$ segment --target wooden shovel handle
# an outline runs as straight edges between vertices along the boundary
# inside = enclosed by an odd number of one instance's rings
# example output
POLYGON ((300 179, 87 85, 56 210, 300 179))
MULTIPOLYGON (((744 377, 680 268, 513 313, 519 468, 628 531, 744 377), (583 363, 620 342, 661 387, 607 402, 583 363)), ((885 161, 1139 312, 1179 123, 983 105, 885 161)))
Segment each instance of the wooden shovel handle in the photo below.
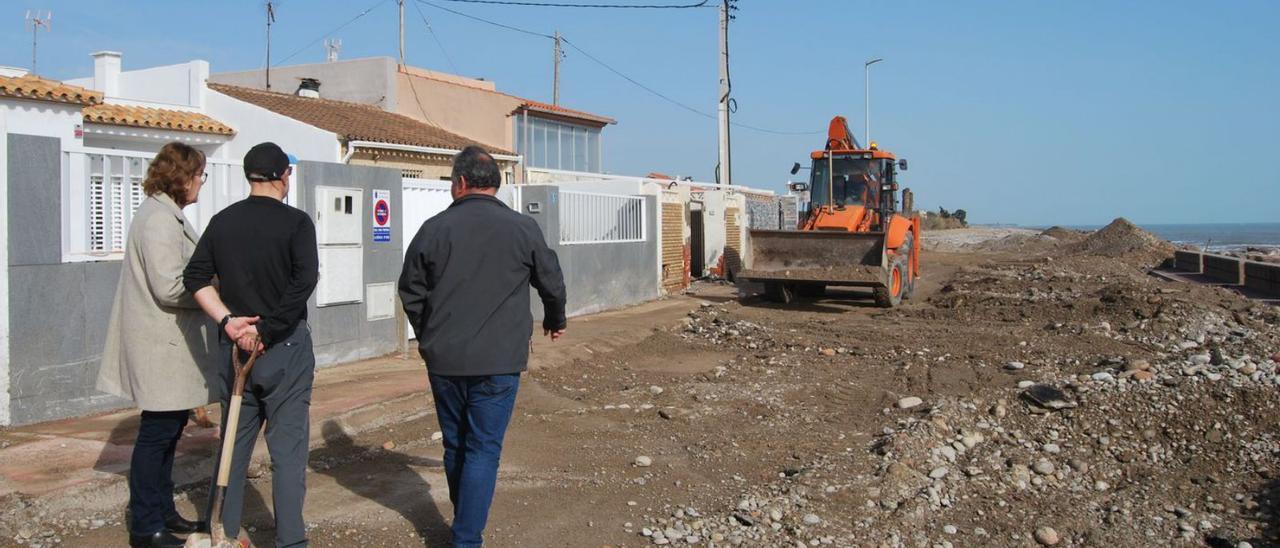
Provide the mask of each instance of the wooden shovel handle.
MULTIPOLYGON (((241 362, 240 356, 241 351, 238 345, 233 342, 232 351, 232 358, 234 373, 234 380, 232 394, 233 397, 241 396, 248 376, 256 360, 261 354, 260 344, 256 344, 247 361, 241 362)), ((256 336, 253 339, 255 343, 259 343, 261 339, 256 336)))

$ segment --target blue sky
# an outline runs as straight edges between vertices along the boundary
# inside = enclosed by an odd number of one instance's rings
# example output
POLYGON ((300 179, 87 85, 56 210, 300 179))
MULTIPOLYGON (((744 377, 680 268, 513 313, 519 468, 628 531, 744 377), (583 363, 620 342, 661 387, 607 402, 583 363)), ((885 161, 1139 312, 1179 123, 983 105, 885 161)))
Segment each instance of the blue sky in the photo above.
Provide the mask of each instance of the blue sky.
MULTIPOLYGON (((863 60, 876 56, 887 60, 873 68, 872 138, 912 163, 904 178, 922 207, 965 208, 974 222, 1041 225, 1104 223, 1119 215, 1144 223, 1280 221, 1280 60, 1280 2, 1238 1, 1209 4, 1188 1, 1076 2, 999 1, 905 2, 742 0, 731 30, 736 122, 786 131, 824 131, 831 115, 844 114, 859 137, 862 132, 863 60)), ((38 7, 54 11, 54 31, 40 36, 40 73, 57 79, 89 75, 92 50, 122 50, 126 70, 205 58, 216 72, 262 67, 264 38, 261 0, 213 2, 133 1, 105 10, 99 1, 32 0, 1 9, 0 65, 30 64, 30 34, 20 31, 25 9, 38 7)), ((710 114, 716 110, 717 10, 596 10, 488 6, 429 0, 459 11, 543 33, 559 30, 576 45, 649 86, 710 114)), ((658 171, 711 181, 716 160, 716 123, 656 98, 569 49, 562 68, 562 104, 615 117, 620 123, 605 130, 605 169, 629 175, 658 171)), ((501 90, 549 102, 551 89, 551 41, 485 25, 421 4, 444 49, 432 39, 413 5, 406 5, 407 58, 412 65, 496 80, 501 90)), ((273 60, 301 50, 289 63, 323 60, 322 46, 305 46, 377 1, 282 0, 273 32, 273 60)), ((735 183, 781 190, 791 165, 822 145, 823 135, 776 135, 735 128, 733 139, 735 183)), ((396 55, 396 1, 388 0, 340 32, 343 58, 396 55)), ((688 0, 642 0, 648 3, 684 3, 688 0)), ((599 0, 608 3, 637 3, 641 0, 599 0)))

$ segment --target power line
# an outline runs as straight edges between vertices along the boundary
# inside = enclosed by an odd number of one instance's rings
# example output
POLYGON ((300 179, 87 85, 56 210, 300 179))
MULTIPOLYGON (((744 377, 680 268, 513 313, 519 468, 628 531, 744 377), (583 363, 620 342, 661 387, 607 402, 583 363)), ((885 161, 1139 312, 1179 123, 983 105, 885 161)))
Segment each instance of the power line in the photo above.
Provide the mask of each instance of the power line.
POLYGON ((553 36, 546 34, 519 28, 492 21, 461 12, 422 0, 416 0, 420 3, 457 15, 480 22, 505 29, 521 33, 545 38, 554 40, 553 36))
POLYGON ((709 0, 705 0, 692 4, 647 4, 643 5, 631 4, 586 4, 505 0, 443 0, 451 2, 475 4, 504 5, 532 7, 579 8, 606 9, 684 9, 705 7, 709 0))
POLYGON ((318 37, 292 53, 288 56, 273 64, 277 66, 287 61, 303 51, 309 49, 317 43, 344 28, 361 18, 388 1, 389 0, 380 0, 354 17, 326 33, 318 37))
POLYGON ((415 2, 414 6, 421 18, 429 33, 439 48, 454 73, 458 73, 459 71, 446 50, 443 44, 435 33, 433 28, 419 5, 415 2))
MULTIPOLYGON (((563 36, 559 37, 563 42, 595 63, 632 84, 661 99, 688 112, 710 119, 717 119, 716 115, 695 108, 668 96, 638 81, 584 50, 563 36)), ((480 22, 508 30, 534 36, 555 40, 554 36, 547 34, 499 23, 437 5, 425 0, 416 0, 420 3, 480 22)), ((731 121, 731 125, 759 132, 780 135, 809 135, 825 133, 821 131, 780 131, 731 121)), ((448 1, 463 1, 461 0, 444 0, 448 1)))

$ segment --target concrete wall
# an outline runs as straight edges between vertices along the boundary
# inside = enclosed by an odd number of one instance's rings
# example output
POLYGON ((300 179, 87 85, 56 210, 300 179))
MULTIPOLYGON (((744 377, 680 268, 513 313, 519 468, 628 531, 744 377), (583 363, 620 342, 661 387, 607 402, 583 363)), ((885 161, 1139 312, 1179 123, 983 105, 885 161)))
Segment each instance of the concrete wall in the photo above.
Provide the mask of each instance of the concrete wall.
MULTIPOLYGON (((294 94, 302 78, 315 78, 321 81, 320 95, 325 98, 371 105, 392 111, 397 102, 395 79, 397 72, 396 62, 388 57, 376 57, 280 67, 272 67, 271 72, 272 91, 294 94)), ((263 69, 237 72, 218 73, 210 76, 208 81, 256 89, 265 89, 265 74, 263 69)))
POLYGON ((1191 251, 1180 250, 1175 252, 1175 269, 1181 271, 1196 273, 1202 272, 1202 253, 1191 251))
MULTIPOLYGON (((299 207, 315 217, 315 188, 321 186, 364 189, 362 220, 363 244, 363 284, 394 282, 398 279, 402 263, 402 231, 393 228, 390 242, 372 242, 372 189, 383 189, 391 191, 391 225, 396 228, 402 211, 402 186, 400 172, 390 169, 303 161, 299 166, 301 184, 297 190, 299 207)), ((397 325, 395 319, 367 321, 367 302, 329 306, 317 308, 314 294, 311 299, 308 313, 318 366, 326 366, 384 355, 398 349, 397 325)))
POLYGON ((1242 260, 1235 257, 1222 256, 1209 254, 1203 254, 1203 274, 1213 279, 1235 285, 1239 285, 1244 283, 1243 277, 1244 273, 1242 260))
MULTIPOLYGON (((61 243, 63 227, 61 185, 61 147, 58 138, 7 134, 3 153, 5 213, 4 220, 6 267, 0 282, 7 281, 9 289, 0 329, 0 352, 8 342, 7 361, 0 361, 1 424, 24 424, 87 414, 97 411, 128 406, 131 402, 94 391, 107 322, 120 274, 120 261, 62 263, 61 243)), ((372 188, 391 191, 393 220, 400 215, 401 181, 398 171, 303 161, 300 166, 296 202, 314 215, 314 188, 320 185, 363 188, 364 283, 395 282, 401 266, 401 233, 393 229, 391 243, 372 243, 372 188)), ((309 318, 313 327, 318 365, 330 365, 394 352, 398 342, 395 318, 368 322, 365 302, 316 309, 313 298, 309 318)))
POLYGON ((1245 284, 1248 288, 1273 297, 1280 297, 1280 265, 1260 262, 1246 261, 1244 267, 1245 284))
MULTIPOLYGON (((108 96, 108 102, 121 104, 142 103, 156 103, 173 107, 191 107, 195 109, 203 109, 206 90, 204 83, 210 73, 208 61, 194 60, 186 63, 120 72, 117 77, 118 85, 118 93, 108 96)), ((103 82, 98 81, 96 76, 67 80, 66 83, 105 92, 103 82)), ((158 106, 154 104, 144 104, 143 106, 158 106)))
POLYGON ((524 102, 513 96, 430 77, 413 74, 398 73, 395 87, 397 100, 390 109, 396 112, 477 141, 509 151, 514 151, 512 112, 524 102))
MULTIPOLYGON (((659 234, 657 230, 659 214, 657 197, 645 196, 647 223, 646 241, 633 243, 560 245, 559 240, 560 229, 558 187, 531 185, 523 188, 521 210, 535 219, 541 228, 549 246, 557 252, 564 275, 568 294, 568 316, 577 316, 636 304, 658 298, 660 294, 660 283, 657 268, 659 234), (528 213, 528 204, 537 202, 540 206, 540 213, 528 213)), ((542 321, 542 308, 535 291, 532 306, 535 321, 542 321)))
MULTIPOLYGON (((4 303, 7 311, 9 301, 8 204, 9 175, 8 170, 8 141, 7 122, 8 112, 0 107, 0 243, 5 244, 0 246, 0 303, 4 303)), ((0 425, 10 424, 10 398, 9 394, 10 376, 9 351, 10 341, 9 316, 8 312, 0 312, 0 425)))
POLYGON ((119 275, 119 262, 61 263, 61 147, 57 138, 9 134, 7 146, 7 231, 9 298, 5 312, 10 328, 8 382, 10 424, 23 424, 65 417, 126 405, 126 401, 94 391, 101 351, 105 340, 108 317, 119 275))

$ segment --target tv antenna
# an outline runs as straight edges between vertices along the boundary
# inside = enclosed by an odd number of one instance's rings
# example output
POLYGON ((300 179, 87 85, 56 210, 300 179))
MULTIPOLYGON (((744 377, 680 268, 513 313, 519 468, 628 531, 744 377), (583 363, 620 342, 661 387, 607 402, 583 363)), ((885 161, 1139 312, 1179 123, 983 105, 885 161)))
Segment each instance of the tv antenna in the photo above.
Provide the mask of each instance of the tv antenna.
POLYGON ((32 58, 31 73, 34 75, 37 71, 37 43, 38 31, 43 28, 47 32, 51 30, 51 21, 52 15, 50 11, 46 11, 42 16, 40 10, 35 10, 34 13, 29 9, 26 14, 26 21, 30 26, 32 33, 32 58))
POLYGON ((326 58, 327 62, 334 62, 338 60, 340 50, 342 46, 342 41, 339 39, 325 39, 324 44, 327 53, 326 58))

